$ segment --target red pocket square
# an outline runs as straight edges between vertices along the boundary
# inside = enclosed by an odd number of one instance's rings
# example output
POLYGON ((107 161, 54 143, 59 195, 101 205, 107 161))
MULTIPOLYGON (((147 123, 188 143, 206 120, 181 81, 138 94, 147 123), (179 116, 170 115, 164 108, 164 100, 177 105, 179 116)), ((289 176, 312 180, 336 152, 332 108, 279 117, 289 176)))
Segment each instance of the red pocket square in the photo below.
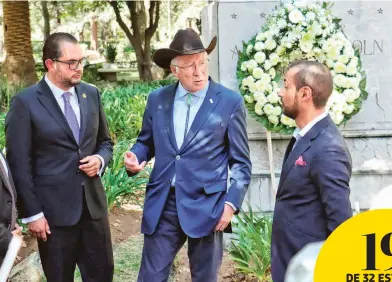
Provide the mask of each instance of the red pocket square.
POLYGON ((304 161, 302 156, 298 156, 300 157, 296 160, 295 164, 299 166, 306 166, 306 162, 304 161))

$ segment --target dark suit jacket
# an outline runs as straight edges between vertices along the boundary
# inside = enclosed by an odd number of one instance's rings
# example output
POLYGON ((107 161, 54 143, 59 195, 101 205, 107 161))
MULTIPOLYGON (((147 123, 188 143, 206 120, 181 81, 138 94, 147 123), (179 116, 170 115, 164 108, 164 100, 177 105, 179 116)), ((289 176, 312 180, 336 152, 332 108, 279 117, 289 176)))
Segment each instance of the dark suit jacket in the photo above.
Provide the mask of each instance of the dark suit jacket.
POLYGON ((83 206, 83 193, 85 195, 88 208, 93 220, 101 217, 107 214, 106 196, 99 176, 89 177, 83 172, 78 169, 80 159, 93 154, 99 154, 105 160, 105 167, 109 164, 112 154, 112 144, 99 92, 94 86, 83 83, 75 87, 79 100, 81 117, 80 138, 80 144, 78 145, 66 120, 64 115, 47 83, 43 79, 38 83, 22 91, 12 98, 11 106, 6 118, 6 129, 7 157, 14 179, 19 201, 19 214, 23 219, 43 212, 50 225, 59 226, 70 226, 76 224, 80 218, 83 206))
POLYGON ((170 190, 172 178, 176 175, 175 189, 179 221, 184 232, 189 236, 196 238, 202 237, 211 233, 222 215, 225 201, 232 202, 239 210, 251 178, 251 168, 245 118, 246 114, 242 97, 235 92, 211 80, 209 88, 203 103, 196 116, 181 147, 177 147, 173 126, 174 122, 185 122, 185 120, 173 121, 173 111, 174 99, 178 83, 153 91, 149 96, 144 116, 142 129, 135 144, 131 149, 136 155, 140 163, 155 157, 155 162, 149 183, 147 184, 142 224, 142 232, 146 234, 152 234, 156 228, 170 190), (231 170, 230 185, 227 193, 228 171, 229 166, 231 170))
POLYGON ((272 257, 271 261, 272 269, 272 277, 274 282, 283 282, 287 266, 291 258, 308 243, 325 240, 339 225, 352 216, 352 212, 349 197, 350 192, 349 185, 352 170, 350 153, 340 132, 328 115, 313 126, 311 130, 300 139, 283 164, 279 185, 276 197, 272 234, 272 257), (303 159, 303 165, 299 165, 295 162, 301 155, 303 159))
POLYGON ((15 201, 17 197, 13 181, 9 167, 7 165, 8 172, 8 176, 2 173, 0 169, 0 267, 8 249, 8 246, 12 238, 11 229, 14 229, 14 226, 11 226, 12 212, 12 206, 16 204, 12 202, 12 197, 11 193, 13 193, 15 201), (6 186, 8 182, 12 186, 10 187, 6 186), (9 181, 5 181, 7 177, 9 181))

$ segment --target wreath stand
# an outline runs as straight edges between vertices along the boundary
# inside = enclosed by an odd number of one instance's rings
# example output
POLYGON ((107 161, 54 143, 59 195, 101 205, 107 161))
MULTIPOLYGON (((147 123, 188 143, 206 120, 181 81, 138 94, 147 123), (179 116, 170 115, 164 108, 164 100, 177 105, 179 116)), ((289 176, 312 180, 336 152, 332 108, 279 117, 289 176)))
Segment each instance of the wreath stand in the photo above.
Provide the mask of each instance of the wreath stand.
POLYGON ((272 145, 272 141, 271 132, 267 130, 266 129, 267 144, 269 159, 270 172, 271 184, 274 195, 275 196, 277 192, 276 181, 275 176, 274 165, 273 156, 272 145))

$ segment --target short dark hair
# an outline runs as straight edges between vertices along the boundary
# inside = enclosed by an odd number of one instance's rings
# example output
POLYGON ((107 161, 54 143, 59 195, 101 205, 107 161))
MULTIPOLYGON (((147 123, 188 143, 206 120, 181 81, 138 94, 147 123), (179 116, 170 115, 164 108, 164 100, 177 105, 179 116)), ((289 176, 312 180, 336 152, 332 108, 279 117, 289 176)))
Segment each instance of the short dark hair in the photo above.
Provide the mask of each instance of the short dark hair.
POLYGON ((48 70, 45 64, 46 59, 57 59, 61 57, 62 55, 60 46, 62 42, 68 42, 76 44, 78 43, 78 40, 72 35, 68 33, 60 32, 56 33, 54 33, 48 36, 46 40, 45 41, 43 48, 43 53, 42 57, 43 61, 43 65, 46 72, 48 70))
POLYGON ((293 68, 298 69, 294 76, 294 83, 298 91, 302 87, 307 86, 312 89, 313 97, 313 103, 316 108, 320 108, 324 107, 327 103, 330 96, 333 90, 333 79, 330 71, 328 67, 321 63, 316 61, 299 60, 294 62, 289 66, 288 70, 293 69, 293 68))

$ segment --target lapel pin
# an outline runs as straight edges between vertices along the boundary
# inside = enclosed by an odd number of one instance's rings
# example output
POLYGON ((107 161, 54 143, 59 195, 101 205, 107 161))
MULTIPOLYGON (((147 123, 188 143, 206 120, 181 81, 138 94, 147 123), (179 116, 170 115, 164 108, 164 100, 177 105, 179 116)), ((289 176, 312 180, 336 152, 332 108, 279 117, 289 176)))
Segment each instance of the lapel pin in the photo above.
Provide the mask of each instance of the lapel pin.
POLYGON ((209 100, 212 105, 213 101, 212 98, 211 100, 210 98, 209 100))
POLYGON ((84 94, 83 92, 82 97, 86 99, 87 97, 85 93, 84 94))

